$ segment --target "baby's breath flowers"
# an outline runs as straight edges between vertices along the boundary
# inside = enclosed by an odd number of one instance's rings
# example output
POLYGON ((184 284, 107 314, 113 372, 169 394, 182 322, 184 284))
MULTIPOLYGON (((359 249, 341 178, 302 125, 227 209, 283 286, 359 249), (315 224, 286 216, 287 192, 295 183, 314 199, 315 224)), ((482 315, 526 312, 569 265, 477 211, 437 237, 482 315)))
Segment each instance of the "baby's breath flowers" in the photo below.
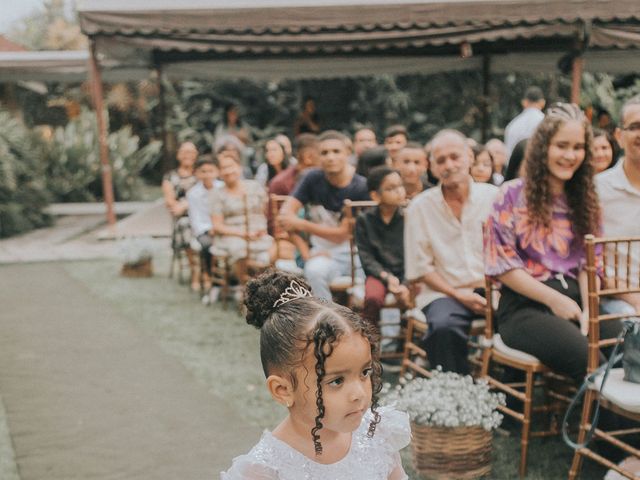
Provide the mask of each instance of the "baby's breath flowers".
POLYGON ((124 264, 129 265, 138 265, 144 262, 152 259, 154 247, 150 237, 125 237, 118 242, 118 252, 120 257, 124 264))
POLYGON ((435 370, 432 378, 416 378, 410 381, 403 386, 399 385, 392 388, 387 384, 383 392, 383 402, 396 408, 407 412, 412 422, 419 425, 439 427, 466 427, 479 426, 489 431, 499 426, 503 417, 497 410, 498 405, 505 405, 505 395, 501 393, 492 393, 486 381, 480 380, 474 381, 471 376, 462 376, 455 373, 435 370))

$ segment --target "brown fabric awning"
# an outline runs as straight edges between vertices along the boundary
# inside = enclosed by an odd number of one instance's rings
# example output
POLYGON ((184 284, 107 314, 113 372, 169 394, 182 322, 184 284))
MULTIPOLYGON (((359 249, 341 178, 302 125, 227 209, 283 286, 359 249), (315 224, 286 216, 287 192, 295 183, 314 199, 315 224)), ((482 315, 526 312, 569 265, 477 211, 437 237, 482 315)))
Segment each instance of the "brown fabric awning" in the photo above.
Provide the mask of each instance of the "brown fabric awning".
POLYGON ((257 1, 249 2, 222 0, 167 2, 164 9, 156 8, 164 2, 152 2, 153 7, 149 7, 147 2, 133 0, 123 3, 120 11, 106 7, 104 1, 86 1, 80 8, 82 30, 89 35, 170 35, 206 33, 235 33, 259 35, 270 34, 299 34, 338 31, 345 33, 359 32, 420 30, 434 27, 476 25, 491 27, 556 23, 574 23, 579 20, 589 21, 640 20, 637 0, 505 0, 391 1, 386 2, 345 0, 341 2, 293 1, 289 2, 257 1))
MULTIPOLYGON (((557 56, 587 47, 593 49, 640 49, 640 11, 635 0, 492 0, 406 1, 362 0, 328 1, 319 6, 317 0, 187 0, 181 1, 157 0, 151 3, 141 0, 85 0, 78 6, 82 31, 94 39, 99 53, 106 59, 116 59, 122 63, 136 66, 208 61, 212 62, 298 59, 307 61, 311 57, 342 56, 361 66, 361 60, 373 66, 378 56, 434 57, 459 58, 462 45, 470 44, 474 56, 519 53, 526 54, 556 52, 557 56)), ((625 60, 624 67, 638 70, 638 62, 625 60)))

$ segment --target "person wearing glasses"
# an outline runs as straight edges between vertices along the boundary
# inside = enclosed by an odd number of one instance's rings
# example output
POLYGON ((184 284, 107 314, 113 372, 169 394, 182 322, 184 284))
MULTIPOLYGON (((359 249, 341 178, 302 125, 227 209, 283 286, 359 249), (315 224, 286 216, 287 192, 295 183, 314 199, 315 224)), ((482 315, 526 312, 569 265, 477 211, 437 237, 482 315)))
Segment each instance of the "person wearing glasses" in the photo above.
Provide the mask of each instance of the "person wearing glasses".
MULTIPOLYGON (((602 211, 603 223, 603 234, 607 237, 617 237, 636 236, 640 235, 640 95, 632 98, 623 105, 620 118, 621 122, 615 133, 619 145, 624 151, 624 157, 611 168, 596 176, 596 185, 602 211)), ((603 303, 603 309, 610 313, 632 311, 640 311, 640 293, 630 293, 603 303)), ((637 272, 640 267, 640 252, 631 250, 631 272, 637 272)), ((626 263, 626 252, 621 249, 618 253, 621 257, 621 263, 626 263)))

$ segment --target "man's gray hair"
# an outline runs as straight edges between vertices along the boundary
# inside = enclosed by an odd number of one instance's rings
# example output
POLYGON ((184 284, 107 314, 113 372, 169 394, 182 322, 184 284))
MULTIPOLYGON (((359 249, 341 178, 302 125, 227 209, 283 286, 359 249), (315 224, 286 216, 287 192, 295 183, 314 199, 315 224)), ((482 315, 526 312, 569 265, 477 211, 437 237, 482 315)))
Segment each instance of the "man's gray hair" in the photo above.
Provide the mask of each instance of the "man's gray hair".
POLYGON ((433 153, 434 147, 443 137, 447 137, 452 136, 458 138, 463 145, 468 146, 467 141, 467 137, 459 131, 455 129, 443 129, 438 131, 434 137, 430 140, 429 145, 430 145, 429 158, 431 161, 433 158, 433 153))
POLYGON ((632 97, 625 102, 621 108, 620 121, 621 125, 624 122, 625 116, 629 109, 635 106, 640 105, 640 94, 632 97))

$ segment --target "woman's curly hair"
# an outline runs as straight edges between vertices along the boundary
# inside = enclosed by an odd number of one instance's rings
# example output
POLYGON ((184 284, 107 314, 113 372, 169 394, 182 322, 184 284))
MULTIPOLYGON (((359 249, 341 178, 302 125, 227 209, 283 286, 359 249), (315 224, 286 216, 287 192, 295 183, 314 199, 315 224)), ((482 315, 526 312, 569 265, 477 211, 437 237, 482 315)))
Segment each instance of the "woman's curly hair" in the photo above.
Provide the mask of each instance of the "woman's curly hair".
POLYGON ((304 279, 293 274, 274 270, 270 270, 248 283, 245 296, 246 322, 260 329, 260 354, 263 368, 266 378, 274 371, 282 371, 288 374, 294 388, 297 388, 297 379, 294 370, 302 365, 307 352, 311 352, 316 361, 315 367, 317 392, 316 397, 317 414, 311 433, 316 455, 322 455, 322 448, 319 433, 323 426, 322 420, 325 415, 322 386, 326 371, 325 367, 326 361, 343 335, 353 333, 361 334, 370 344, 372 363, 371 384, 372 388, 371 409, 374 417, 369 426, 368 435, 373 436, 380 417, 377 408, 379 404, 378 396, 382 388, 381 376, 382 370, 379 360, 378 337, 376 329, 351 310, 343 306, 311 296, 301 296, 280 305, 278 301, 294 284, 298 293, 312 289, 304 279))
POLYGON ((544 118, 529 141, 525 156, 525 195, 528 212, 532 222, 550 227, 553 197, 549 183, 548 153, 551 141, 563 124, 572 121, 580 122, 584 129, 585 158, 570 180, 565 182, 564 189, 569 209, 569 214, 575 234, 581 238, 588 233, 597 234, 600 214, 600 209, 593 178, 595 171, 592 161, 592 144, 593 136, 590 122, 576 104, 556 103, 549 108, 544 118))

